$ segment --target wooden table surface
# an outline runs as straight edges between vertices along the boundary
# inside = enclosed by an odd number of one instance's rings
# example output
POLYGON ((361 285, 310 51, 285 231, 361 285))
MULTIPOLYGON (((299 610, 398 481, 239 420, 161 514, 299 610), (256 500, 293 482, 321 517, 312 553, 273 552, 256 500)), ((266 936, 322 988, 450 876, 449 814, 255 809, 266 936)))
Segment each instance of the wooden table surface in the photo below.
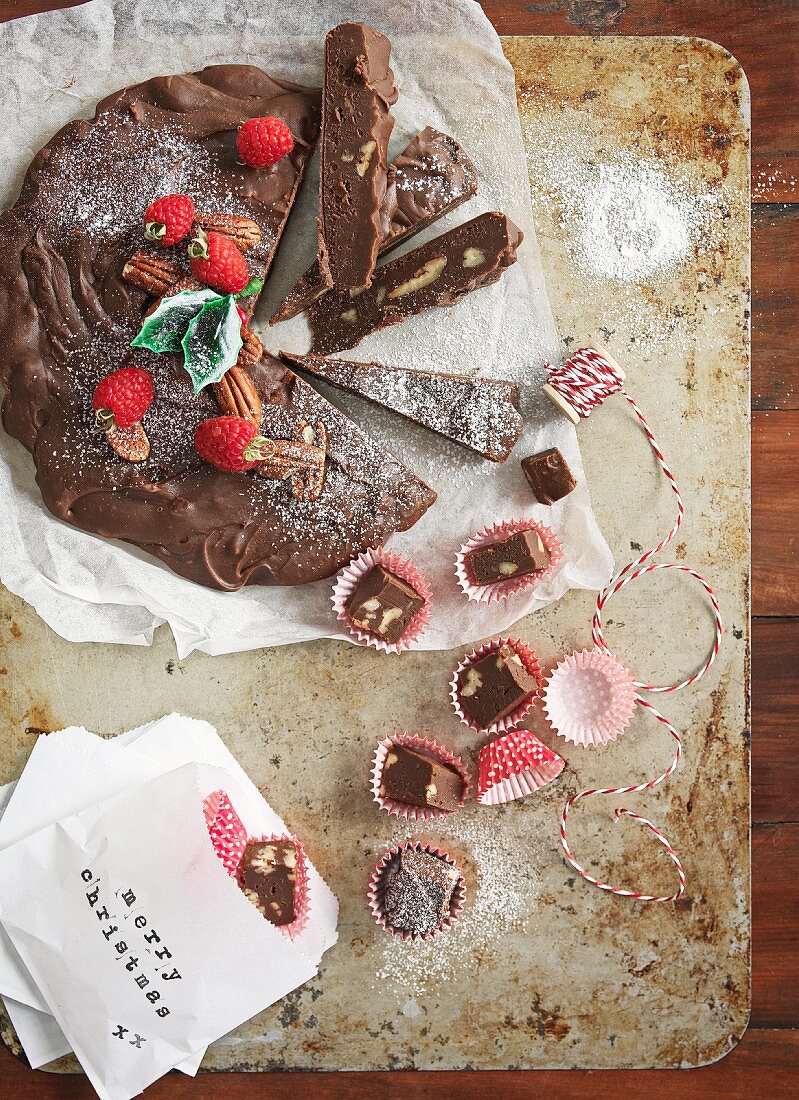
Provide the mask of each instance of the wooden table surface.
MULTIPOLYGON (((147 1091, 152 1100, 240 1100, 251 1097, 297 1100, 346 1097, 469 1098, 498 1092, 506 1100, 548 1093, 551 1097, 636 1098, 724 1096, 729 1100, 799 1096, 799 761, 790 736, 799 704, 799 363, 792 343, 799 335, 799 0, 483 0, 483 6, 500 35, 620 34, 687 34, 718 41, 733 53, 747 72, 752 90, 753 374, 752 383, 753 547, 753 766, 752 770, 753 948, 752 1012, 750 1026, 739 1046, 721 1062, 700 1070, 347 1074, 205 1075, 196 1081, 173 1074, 147 1091)), ((82 1100, 95 1094, 82 1077, 58 1077, 28 1070, 4 1049, 0 1050, 0 1095, 23 1100, 82 1100)), ((69 5, 48 0, 0 0, 0 20, 69 5)))

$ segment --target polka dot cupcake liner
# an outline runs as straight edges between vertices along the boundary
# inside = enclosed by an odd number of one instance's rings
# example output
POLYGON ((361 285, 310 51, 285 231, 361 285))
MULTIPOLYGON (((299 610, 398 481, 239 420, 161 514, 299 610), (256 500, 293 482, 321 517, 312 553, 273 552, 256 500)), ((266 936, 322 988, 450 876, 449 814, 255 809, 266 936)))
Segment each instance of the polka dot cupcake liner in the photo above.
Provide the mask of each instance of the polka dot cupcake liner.
POLYGON ((533 794, 557 778, 566 766, 564 760, 527 730, 516 730, 508 733, 490 742, 480 750, 478 762, 479 770, 477 801, 483 805, 499 805, 533 794))

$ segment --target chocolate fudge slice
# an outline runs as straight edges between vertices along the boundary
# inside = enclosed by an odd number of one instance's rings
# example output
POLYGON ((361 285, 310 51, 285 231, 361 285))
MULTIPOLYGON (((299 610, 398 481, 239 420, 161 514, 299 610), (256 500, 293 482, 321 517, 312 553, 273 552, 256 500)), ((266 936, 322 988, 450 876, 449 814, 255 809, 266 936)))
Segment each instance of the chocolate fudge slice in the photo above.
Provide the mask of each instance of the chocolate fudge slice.
POLYGON ((298 858, 297 848, 293 841, 286 839, 265 841, 248 840, 238 868, 238 878, 240 886, 245 895, 266 919, 278 926, 291 924, 295 918, 295 894, 298 858))
MULTIPOLYGON (((384 255, 477 193, 477 172, 474 163, 455 139, 427 126, 388 167, 386 195, 380 213, 383 237, 378 254, 384 255)), ((298 280, 270 320, 270 325, 293 318, 328 291, 331 280, 323 278, 316 260, 298 280)))
POLYGON ((292 366, 365 398, 470 449, 495 462, 504 462, 518 440, 524 421, 517 409, 518 385, 507 381, 385 366, 379 363, 359 363, 342 360, 297 355, 281 352, 281 358, 292 366))
POLYGON ((538 683, 535 677, 527 671, 521 659, 511 646, 503 645, 497 650, 475 661, 462 672, 458 688, 458 696, 463 709, 479 729, 484 729, 510 714, 538 690, 538 683))
POLYGON ((435 931, 450 911, 452 898, 459 879, 458 870, 440 857, 427 852, 405 847, 400 851, 397 864, 391 872, 384 897, 384 911, 386 922, 397 929, 420 935, 435 931))
POLYGON ((318 222, 318 263, 320 271, 338 287, 358 289, 369 287, 383 235, 380 213, 385 200, 387 184, 387 147, 394 121, 389 109, 398 97, 389 63, 391 44, 387 38, 364 23, 343 23, 329 32, 325 40, 324 77, 320 147, 320 212, 318 222))
POLYGON ((516 250, 523 239, 521 231, 502 213, 489 211, 447 232, 377 269, 371 287, 355 295, 337 288, 311 305, 309 315, 313 336, 312 354, 325 355, 353 347, 369 334, 418 314, 431 307, 451 305, 470 292, 497 282, 505 270, 517 260, 516 250))
POLYGON ((424 605, 425 601, 408 583, 381 566, 376 566, 358 581, 346 601, 346 607, 353 622, 363 630, 375 635, 392 644, 398 642, 415 615, 424 605))
POLYGON ((558 448, 551 448, 540 453, 522 459, 521 466, 536 499, 542 504, 550 505, 568 495, 577 485, 565 458, 558 448))
POLYGON ((465 555, 467 569, 474 583, 482 586, 541 571, 550 563, 550 555, 539 533, 534 530, 526 530, 512 534, 505 539, 490 545, 473 549, 465 555))
POLYGON ((421 807, 428 806, 448 811, 456 810, 461 802, 464 784, 459 772, 442 761, 431 757, 422 752, 403 745, 392 745, 388 750, 380 779, 380 792, 384 797, 398 802, 421 807))

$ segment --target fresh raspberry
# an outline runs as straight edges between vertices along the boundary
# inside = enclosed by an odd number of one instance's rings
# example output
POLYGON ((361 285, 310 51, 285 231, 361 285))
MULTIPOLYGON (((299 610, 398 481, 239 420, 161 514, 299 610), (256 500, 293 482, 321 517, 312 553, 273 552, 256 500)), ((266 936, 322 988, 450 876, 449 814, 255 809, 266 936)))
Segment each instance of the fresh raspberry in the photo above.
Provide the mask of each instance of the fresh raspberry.
POLYGON ((153 401, 154 389, 152 376, 147 370, 136 367, 126 367, 117 370, 108 375, 99 382, 94 392, 92 406, 96 414, 97 425, 104 430, 114 427, 122 429, 129 428, 140 421, 153 401))
POLYGON ((294 149, 294 138, 291 131, 285 122, 273 116, 265 116, 250 119, 241 126, 237 135, 237 149, 241 161, 254 168, 265 168, 277 162, 294 149))
POLYGON ((189 233, 195 218, 195 208, 191 198, 183 194, 171 194, 155 200, 147 209, 143 218, 145 235, 148 239, 165 247, 178 243, 189 233))
POLYGON ((258 464, 264 457, 260 447, 266 442, 258 433, 257 427, 252 420, 233 416, 222 416, 204 421, 197 426, 194 439, 195 447, 201 457, 223 471, 234 473, 246 472, 258 464))
POLYGON ((188 249, 192 273, 197 279, 223 294, 235 294, 242 290, 248 282, 249 275, 247 262, 242 252, 230 238, 219 233, 211 231, 206 233, 202 228, 197 227, 196 234, 192 239, 188 249))

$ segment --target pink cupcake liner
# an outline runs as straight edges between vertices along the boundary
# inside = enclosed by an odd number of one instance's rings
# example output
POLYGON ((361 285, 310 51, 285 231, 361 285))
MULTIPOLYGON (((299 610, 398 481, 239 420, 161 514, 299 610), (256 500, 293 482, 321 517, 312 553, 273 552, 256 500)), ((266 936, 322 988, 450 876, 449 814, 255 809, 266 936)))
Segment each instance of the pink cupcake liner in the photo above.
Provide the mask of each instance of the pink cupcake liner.
POLYGON ((490 742, 480 750, 477 801, 483 805, 499 805, 521 798, 536 792, 558 777, 565 767, 565 761, 545 745, 528 730, 516 730, 508 733, 490 742))
POLYGON ((452 927, 459 919, 465 903, 465 881, 453 858, 447 853, 432 845, 411 841, 389 849, 375 867, 370 878, 367 893, 368 906, 376 923, 387 932, 401 941, 427 941, 452 927), (394 928, 386 922, 384 911, 384 897, 388 882, 388 874, 398 859, 400 851, 405 849, 424 851, 443 859, 450 865, 458 870, 459 878, 452 895, 449 913, 435 930, 422 934, 394 928))
POLYGON ((599 649, 592 649, 572 653, 562 660, 551 673, 543 689, 543 709, 550 724, 558 735, 573 743, 590 747, 616 740, 629 724, 636 706, 636 690, 631 673, 613 656, 599 649))
POLYGON ((562 545, 550 528, 531 519, 518 519, 495 524, 474 535, 462 545, 455 561, 455 569, 459 585, 469 600, 489 604, 509 597, 524 589, 537 586, 554 571, 563 558, 562 545), (538 532, 550 555, 550 562, 546 568, 538 572, 486 585, 476 585, 469 571, 466 555, 471 551, 503 540, 511 535, 526 530, 534 530, 538 532))
POLYGON ((444 810, 430 806, 415 806, 389 799, 380 794, 380 783, 388 752, 393 746, 400 745, 416 750, 455 769, 460 774, 464 785, 460 803, 461 807, 467 799, 471 786, 471 780, 463 760, 435 741, 406 731, 385 738, 378 744, 373 763, 372 774, 372 791, 374 800, 380 808, 399 819, 408 820, 427 820, 445 818, 455 810, 444 810))
POLYGON ((427 580, 411 561, 380 546, 363 552, 354 559, 339 573, 333 588, 332 603, 337 617, 361 644, 386 653, 400 653, 410 648, 423 634, 428 621, 432 590, 427 580), (402 637, 397 643, 390 643, 369 632, 365 632, 353 622, 345 604, 359 579, 378 564, 399 577, 411 586, 426 602, 411 620, 402 637))
POLYGON ((203 802, 204 816, 215 853, 231 876, 235 876, 247 841, 247 832, 224 790, 218 790, 207 796, 203 802))
POLYGON ((307 870, 307 858, 302 844, 296 836, 285 834, 278 835, 255 837, 249 837, 248 840, 258 843, 271 843, 290 840, 296 848, 297 854, 297 863, 294 893, 295 909, 295 918, 290 924, 274 926, 290 939, 294 939, 300 935, 307 925, 311 913, 310 893, 307 870))
POLYGON ((463 723, 476 731, 492 735, 513 729, 520 724, 536 703, 543 683, 543 677, 540 665, 534 652, 518 640, 505 637, 484 643, 461 661, 454 671, 450 684, 450 697, 455 712, 463 723), (521 659, 528 672, 536 678, 538 685, 538 690, 510 714, 484 728, 478 727, 462 708, 458 695, 458 689, 462 675, 475 661, 490 653, 497 651, 503 645, 510 645, 521 659))

